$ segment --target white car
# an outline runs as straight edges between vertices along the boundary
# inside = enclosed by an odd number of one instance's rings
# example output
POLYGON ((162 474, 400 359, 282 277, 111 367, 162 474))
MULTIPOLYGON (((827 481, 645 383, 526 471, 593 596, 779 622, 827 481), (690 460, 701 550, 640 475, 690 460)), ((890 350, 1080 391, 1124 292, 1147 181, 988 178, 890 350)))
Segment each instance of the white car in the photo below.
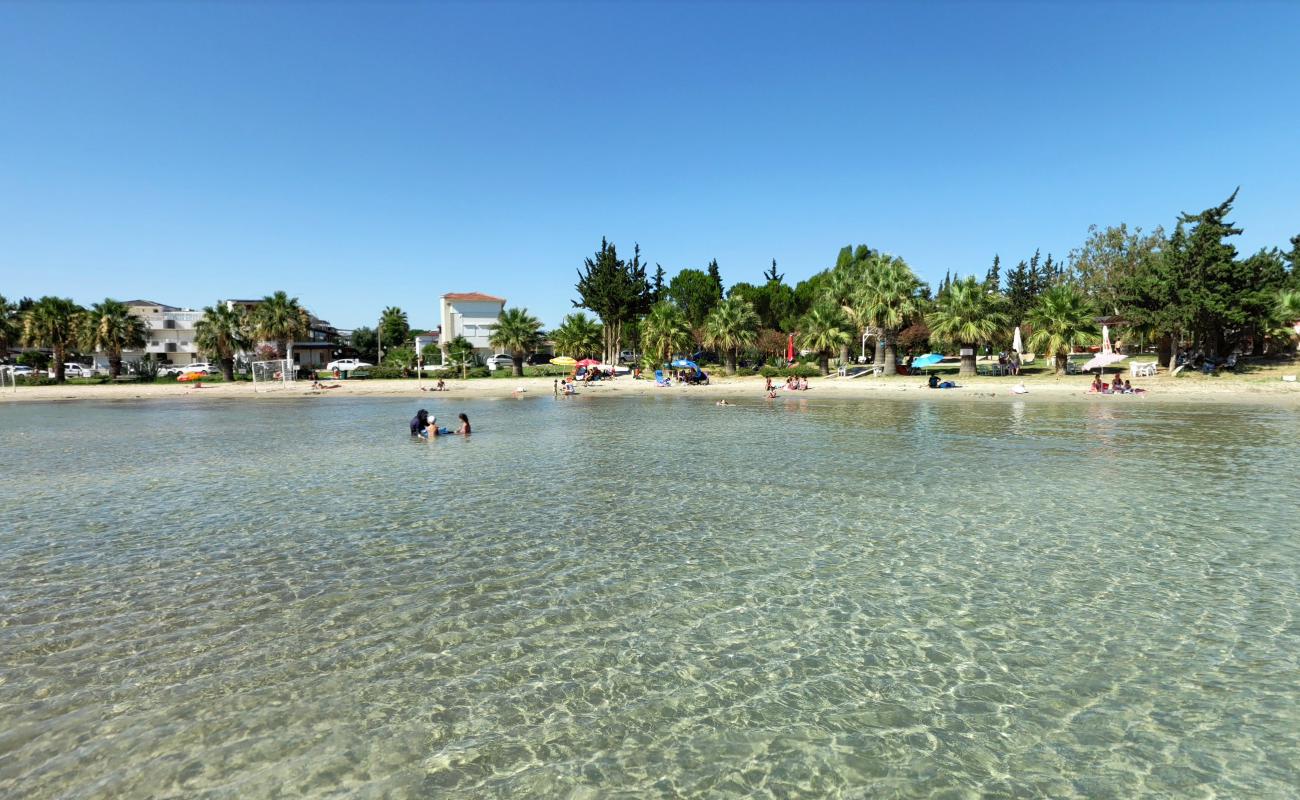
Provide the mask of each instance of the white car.
POLYGON ((180 375, 192 373, 197 373, 207 375, 213 372, 211 365, 206 362, 198 362, 189 364, 169 366, 163 370, 164 374, 171 375, 180 375))
POLYGON ((486 359, 486 364, 489 370, 493 370, 512 367, 514 362, 512 356, 508 354, 496 354, 486 359))
POLYGON ((620 363, 636 363, 640 358, 639 354, 631 350, 624 350, 620 352, 619 359, 620 363))
POLYGON ((94 375, 94 369, 77 363, 64 363, 64 372, 65 378, 71 377, 78 378, 88 378, 94 375))
POLYGON ((0 370, 8 373, 16 377, 31 377, 36 373, 31 367, 23 365, 0 365, 0 370))
POLYGON ((356 359, 353 358, 349 359, 341 359, 333 361, 327 364, 326 369, 331 372, 335 370, 342 372, 352 371, 372 367, 372 364, 356 359))

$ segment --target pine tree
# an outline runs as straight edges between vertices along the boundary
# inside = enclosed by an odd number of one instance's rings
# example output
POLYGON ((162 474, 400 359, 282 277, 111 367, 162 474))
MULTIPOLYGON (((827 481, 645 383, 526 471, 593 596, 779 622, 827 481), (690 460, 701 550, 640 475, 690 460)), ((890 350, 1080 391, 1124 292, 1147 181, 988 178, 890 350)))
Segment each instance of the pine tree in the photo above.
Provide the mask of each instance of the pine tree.
MULTIPOLYGON (((765 282, 769 283, 774 282, 779 283, 783 282, 784 274, 777 273, 777 261, 774 257, 771 262, 771 266, 770 270, 766 270, 763 275, 765 282)), ((1300 249, 1300 244, 1296 246, 1300 249)), ((1296 240, 1300 240, 1299 236, 1296 240)))
POLYGON ((650 287, 646 277, 646 266, 641 262, 639 245, 634 247, 634 257, 629 263, 619 259, 614 245, 603 238, 601 246, 592 258, 585 259, 584 268, 578 270, 578 282, 576 286, 580 299, 572 302, 574 306, 591 310, 599 316, 603 324, 604 359, 612 364, 617 358, 621 340, 623 324, 649 309, 650 287))
POLYGON ((665 271, 660 264, 656 263, 656 270, 650 293, 650 304, 653 305, 663 299, 665 286, 665 271))
POLYGON ((1014 324, 1019 324, 1032 306, 1034 295, 1030 266, 1022 260, 1015 267, 1008 271, 1006 278, 1006 294, 1008 302, 1008 309, 1014 324))

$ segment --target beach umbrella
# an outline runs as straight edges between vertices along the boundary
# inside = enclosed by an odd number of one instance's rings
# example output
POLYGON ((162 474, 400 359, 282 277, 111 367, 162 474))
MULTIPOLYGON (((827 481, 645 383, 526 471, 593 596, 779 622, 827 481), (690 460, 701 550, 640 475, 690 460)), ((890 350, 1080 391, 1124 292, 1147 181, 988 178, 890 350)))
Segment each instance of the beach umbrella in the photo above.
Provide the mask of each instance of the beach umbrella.
POLYGON ((586 358, 576 362, 576 366, 581 367, 586 367, 599 366, 602 364, 599 360, 591 358, 586 358))
POLYGON ((794 338, 794 334, 789 334, 787 348, 787 362, 792 363, 795 359, 794 338))
POLYGON ((913 360, 911 365, 913 369, 920 368, 927 368, 936 365, 942 361, 944 357, 942 354, 934 353, 930 353, 918 357, 913 360))
POLYGON ((676 359, 671 362, 670 366, 674 368, 686 368, 698 370, 697 364, 693 361, 685 359, 676 359))
POLYGON ((551 359, 549 363, 553 365, 569 367, 577 365, 577 360, 567 356, 560 356, 551 359))
POLYGON ((1083 370, 1088 371, 1095 369, 1102 369, 1115 363, 1125 360, 1127 356, 1117 353, 1104 351, 1095 355, 1087 362, 1082 367, 1083 370))
POLYGON ((176 379, 179 382, 201 381, 205 376, 199 372, 189 372, 191 373, 186 373, 176 379))
POLYGON ((1023 349, 1021 331, 1020 327, 1016 326, 1014 334, 1012 348, 1015 352, 1023 354, 1023 349))

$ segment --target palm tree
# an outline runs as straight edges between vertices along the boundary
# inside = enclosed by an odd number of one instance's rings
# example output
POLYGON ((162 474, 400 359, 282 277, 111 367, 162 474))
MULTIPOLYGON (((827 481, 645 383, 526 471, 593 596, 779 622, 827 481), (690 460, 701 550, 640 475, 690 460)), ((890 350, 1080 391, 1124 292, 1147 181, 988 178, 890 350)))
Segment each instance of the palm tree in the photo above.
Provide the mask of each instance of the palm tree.
POLYGON ((18 343, 21 334, 19 317, 17 307, 8 301, 4 296, 0 294, 0 358, 5 357, 9 349, 18 343))
POLYGON ((67 352, 76 346, 80 329, 80 317, 85 311, 70 299, 50 296, 44 296, 26 313, 23 322, 23 340, 30 347, 47 347, 52 350, 55 367, 55 378, 58 383, 63 383, 65 379, 64 364, 67 352))
POLYGON ((720 349, 724 352, 726 374, 731 375, 735 374, 739 349, 753 345, 757 338, 757 332, 760 322, 758 315, 752 304, 740 297, 730 297, 716 306, 706 319, 704 328, 706 345, 720 349))
POLYGON ((592 356, 603 348, 602 326, 584 313, 579 312, 565 316, 560 326, 552 332, 551 337, 555 344, 557 354, 577 358, 592 356))
POLYGON ((1077 348, 1094 344, 1101 338, 1095 318, 1095 312, 1091 303, 1079 288, 1071 284, 1061 284, 1049 288, 1041 293, 1026 315, 1026 322, 1034 329, 1028 340, 1030 349, 1054 356, 1056 373, 1062 375, 1065 371, 1069 354, 1077 348))
POLYGON ((523 376, 523 365, 525 358, 539 346, 541 341, 540 332, 542 325, 538 319, 528 314, 526 307, 525 308, 503 309, 489 339, 490 344, 494 347, 510 351, 513 364, 513 374, 518 377, 523 376))
POLYGON ((204 315, 195 326, 195 342, 199 349, 220 362, 223 376, 226 381, 234 381, 234 365, 236 353, 251 348, 249 333, 248 315, 242 306, 219 303, 203 309, 204 315))
POLYGON ((693 334, 688 321, 676 305, 667 301, 661 301, 653 306, 641 324, 641 336, 643 345, 647 354, 654 354, 657 364, 667 363, 673 354, 687 347, 693 339, 693 334))
POLYGON ((800 321, 798 338, 801 348, 817 352, 819 369, 822 375, 829 375, 829 353, 850 341, 851 336, 845 316, 838 306, 825 302, 812 308, 800 321))
MULTIPOLYGON (((388 341, 390 349, 404 344, 410 332, 410 328, 406 312, 397 307, 386 307, 381 313, 378 330, 381 348, 384 341, 388 341)), ((381 349, 378 355, 381 361, 383 354, 381 349)))
POLYGON ((116 378, 120 376, 123 350, 144 348, 148 338, 148 327, 142 319, 131 314, 124 303, 111 299, 106 299, 101 303, 93 304, 90 310, 80 316, 80 344, 83 349, 104 352, 108 356, 111 377, 116 378))
POLYGON ((1278 328, 1275 335, 1279 338, 1285 340, 1293 337, 1297 338, 1297 351, 1300 352, 1300 331, 1297 327, 1300 323, 1300 291, 1279 291, 1275 306, 1275 316, 1278 321, 1278 328))
MULTIPOLYGON (((827 279, 822 292, 822 300, 840 307, 847 321, 860 337, 869 324, 860 318, 854 300, 861 288, 865 278, 862 261, 850 260, 835 266, 827 275, 827 279)), ((840 348, 840 358, 842 363, 848 363, 850 342, 846 341, 840 348)))
POLYGON ((976 375, 975 349, 978 343, 991 339, 1008 327, 1009 318, 1004 310, 1004 299, 1000 294, 987 290, 982 282, 972 276, 964 279, 956 279, 939 296, 932 311, 927 315, 926 320, 933 337, 958 344, 961 349, 960 376, 976 375))
POLYGON ((902 259, 881 254, 876 256, 869 262, 863 284, 854 301, 858 318, 880 331, 880 340, 884 345, 883 359, 885 375, 896 375, 895 341, 899 331, 906 327, 921 313, 921 299, 918 294, 921 282, 902 259))
POLYGON ((290 298, 285 291, 276 291, 273 295, 267 296, 254 308, 249 321, 254 335, 261 340, 274 343, 279 358, 288 358, 290 343, 307 335, 310 329, 310 315, 299 303, 297 298, 290 298))

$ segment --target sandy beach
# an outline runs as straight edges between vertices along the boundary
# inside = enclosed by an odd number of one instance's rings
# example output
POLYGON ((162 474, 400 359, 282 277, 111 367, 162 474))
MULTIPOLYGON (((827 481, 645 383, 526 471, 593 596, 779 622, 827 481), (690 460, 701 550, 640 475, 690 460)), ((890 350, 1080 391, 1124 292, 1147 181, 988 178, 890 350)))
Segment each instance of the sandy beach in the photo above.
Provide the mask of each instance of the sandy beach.
MULTIPOLYGON (((1086 392, 1091 379, 1085 375, 1024 377, 1027 395, 1010 392, 1019 379, 1006 377, 959 378, 959 389, 929 390, 920 376, 842 378, 835 376, 810 379, 810 390, 795 392, 779 389, 777 400, 796 398, 803 400, 886 397, 949 401, 978 401, 1037 400, 1128 403, 1196 402, 1277 404, 1300 408, 1300 383, 1281 381, 1283 370, 1275 374, 1209 377, 1197 375, 1146 378, 1133 382, 1147 391, 1141 395, 1099 395, 1086 392)), ((206 383, 200 388, 177 383, 80 385, 22 387, 0 391, 0 403, 21 402, 176 400, 231 400, 268 401, 308 397, 406 396, 431 400, 463 398, 527 398, 553 395, 553 379, 548 377, 447 380, 447 392, 424 391, 414 380, 359 380, 334 382, 339 388, 313 391, 305 381, 286 389, 258 392, 250 382, 206 383)), ((713 400, 765 400, 763 377, 714 377, 708 386, 657 387, 652 380, 635 380, 626 376, 578 387, 578 397, 633 397, 665 395, 713 400)))

